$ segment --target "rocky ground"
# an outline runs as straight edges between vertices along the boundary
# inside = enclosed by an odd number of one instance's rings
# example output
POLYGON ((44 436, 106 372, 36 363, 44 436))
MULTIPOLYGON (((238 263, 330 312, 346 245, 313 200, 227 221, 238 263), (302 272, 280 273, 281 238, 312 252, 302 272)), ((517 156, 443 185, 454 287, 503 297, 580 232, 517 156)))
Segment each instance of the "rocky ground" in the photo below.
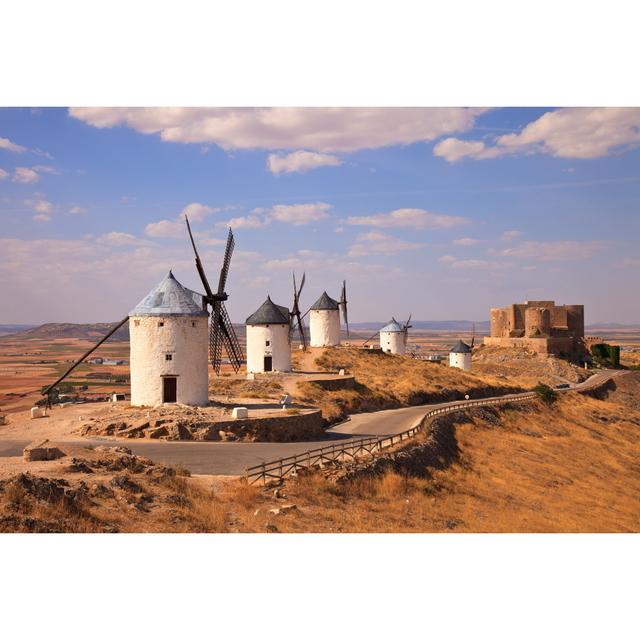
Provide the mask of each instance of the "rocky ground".
POLYGON ((560 358, 548 358, 540 356, 523 348, 508 348, 482 345, 473 350, 473 370, 479 375, 488 375, 529 386, 534 385, 539 381, 552 386, 565 382, 580 383, 593 373, 560 358))

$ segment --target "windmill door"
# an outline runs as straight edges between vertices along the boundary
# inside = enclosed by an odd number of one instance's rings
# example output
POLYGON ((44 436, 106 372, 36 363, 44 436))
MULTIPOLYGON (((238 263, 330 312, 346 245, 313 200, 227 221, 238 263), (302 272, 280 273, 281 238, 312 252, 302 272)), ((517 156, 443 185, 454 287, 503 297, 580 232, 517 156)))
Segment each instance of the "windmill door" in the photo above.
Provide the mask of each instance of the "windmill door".
POLYGON ((264 356, 264 371, 266 372, 270 372, 273 370, 272 367, 272 356, 264 356))
POLYGON ((175 403, 177 400, 177 377, 163 377, 163 403, 175 403))

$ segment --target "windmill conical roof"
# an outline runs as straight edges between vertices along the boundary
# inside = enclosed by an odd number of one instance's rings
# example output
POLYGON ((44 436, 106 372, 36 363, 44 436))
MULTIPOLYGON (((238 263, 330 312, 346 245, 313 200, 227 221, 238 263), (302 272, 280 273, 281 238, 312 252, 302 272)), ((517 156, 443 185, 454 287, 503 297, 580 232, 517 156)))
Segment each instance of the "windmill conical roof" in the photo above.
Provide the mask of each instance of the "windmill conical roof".
POLYGON ((339 308, 339 305, 337 301, 333 299, 324 291, 318 300, 311 306, 311 310, 335 310, 339 308))
POLYGON ((404 328, 392 317, 392 320, 379 331, 383 332, 403 332, 404 328))
POLYGON ((196 296, 202 296, 184 287, 176 280, 170 270, 168 275, 144 298, 138 304, 128 315, 133 316, 208 316, 207 312, 198 301, 196 296))
POLYGON ((453 346, 450 350, 450 353, 471 353, 472 351, 471 347, 465 343, 461 340, 459 340, 457 344, 453 346))
POLYGON ((268 296, 265 302, 252 314, 246 319, 246 324, 249 325, 274 324, 289 324, 289 312, 288 308, 274 303, 268 296))

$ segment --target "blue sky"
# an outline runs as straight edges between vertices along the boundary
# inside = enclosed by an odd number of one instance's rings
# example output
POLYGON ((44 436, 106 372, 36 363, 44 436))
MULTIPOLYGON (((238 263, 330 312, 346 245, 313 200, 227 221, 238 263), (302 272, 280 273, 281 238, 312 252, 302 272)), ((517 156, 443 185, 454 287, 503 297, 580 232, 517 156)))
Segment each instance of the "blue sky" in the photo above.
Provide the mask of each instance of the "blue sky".
POLYGON ((348 281, 351 320, 388 320, 392 315, 420 319, 488 319, 489 308, 528 299, 555 299, 558 303, 585 304, 587 321, 639 322, 640 221, 640 109, 217 109, 0 109, 0 292, 3 302, 0 323, 112 321, 124 316, 171 268, 184 285, 200 289, 181 214, 189 211, 209 279, 216 281, 229 220, 237 238, 229 285, 231 318, 238 323, 258 307, 269 292, 278 304, 291 304, 291 271, 308 273, 301 306, 309 307, 324 289, 336 297, 343 277, 348 281))

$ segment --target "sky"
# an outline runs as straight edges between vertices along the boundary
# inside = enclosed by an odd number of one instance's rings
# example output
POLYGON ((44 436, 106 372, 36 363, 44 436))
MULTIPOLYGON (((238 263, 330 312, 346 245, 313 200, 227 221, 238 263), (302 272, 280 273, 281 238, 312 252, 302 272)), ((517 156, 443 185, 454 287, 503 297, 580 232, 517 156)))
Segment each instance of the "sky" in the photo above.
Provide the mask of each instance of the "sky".
POLYGON ((552 299, 561 304, 585 304, 586 322, 639 323, 640 229, 640 109, 628 108, 135 108, 0 108, 0 323, 104 322, 122 319, 170 270, 183 285, 202 291, 184 223, 187 213, 209 280, 216 284, 229 225, 237 239, 227 287, 231 320, 241 322, 270 295, 277 304, 292 305, 292 273, 307 275, 300 306, 306 311, 324 290, 337 299, 343 278, 347 280, 350 322, 381 321, 413 315, 414 320, 488 320, 490 308, 531 299, 552 299))

